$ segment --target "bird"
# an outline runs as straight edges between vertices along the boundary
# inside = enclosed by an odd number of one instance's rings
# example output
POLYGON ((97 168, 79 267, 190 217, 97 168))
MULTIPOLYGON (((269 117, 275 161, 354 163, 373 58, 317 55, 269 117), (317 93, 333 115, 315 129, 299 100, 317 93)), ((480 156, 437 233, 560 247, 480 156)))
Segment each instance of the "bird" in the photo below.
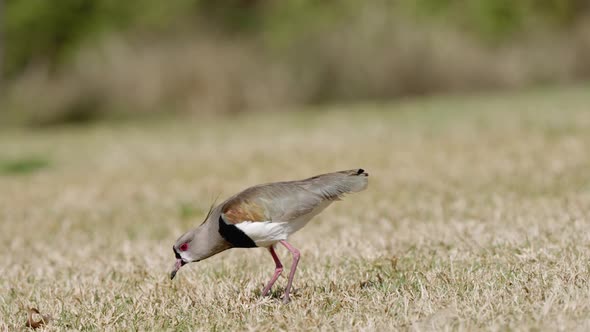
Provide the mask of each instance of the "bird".
POLYGON ((300 257, 300 251, 287 241, 290 235, 304 227, 309 221, 332 203, 342 199, 345 194, 366 190, 368 183, 368 174, 362 168, 322 174, 301 180, 268 183, 250 187, 230 197, 218 205, 212 205, 204 220, 199 226, 188 231, 179 237, 173 246, 176 260, 169 277, 173 280, 180 268, 189 263, 198 262, 231 248, 267 248, 275 264, 275 269, 271 279, 262 290, 262 297, 267 296, 272 287, 283 271, 283 266, 275 250, 279 243, 292 254, 292 262, 283 298, 283 303, 288 303, 294 276, 300 257))

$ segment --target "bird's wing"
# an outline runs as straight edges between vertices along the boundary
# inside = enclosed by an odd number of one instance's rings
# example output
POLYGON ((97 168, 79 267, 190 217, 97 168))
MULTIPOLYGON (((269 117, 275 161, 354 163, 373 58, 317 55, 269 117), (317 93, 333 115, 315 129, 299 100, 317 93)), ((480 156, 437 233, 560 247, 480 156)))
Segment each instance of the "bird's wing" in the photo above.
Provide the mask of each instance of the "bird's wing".
POLYGON ((221 212, 226 222, 234 224, 246 221, 276 221, 287 222, 312 212, 317 207, 324 202, 338 200, 346 193, 362 191, 368 186, 368 174, 362 169, 350 170, 319 175, 304 180, 272 183, 251 187, 232 197, 222 204, 221 212))
POLYGON ((278 182, 252 187, 247 189, 232 197, 222 204, 221 212, 224 218, 227 223, 235 224, 247 221, 253 222, 262 221, 274 221, 287 222, 309 213, 323 201, 322 197, 312 192, 306 190, 300 186, 292 182, 278 182))
POLYGON ((294 182, 303 188, 322 197, 325 200, 338 200, 348 193, 361 191, 367 188, 368 184, 368 174, 362 169, 352 169, 354 170, 349 170, 324 174, 316 176, 303 180, 294 182))

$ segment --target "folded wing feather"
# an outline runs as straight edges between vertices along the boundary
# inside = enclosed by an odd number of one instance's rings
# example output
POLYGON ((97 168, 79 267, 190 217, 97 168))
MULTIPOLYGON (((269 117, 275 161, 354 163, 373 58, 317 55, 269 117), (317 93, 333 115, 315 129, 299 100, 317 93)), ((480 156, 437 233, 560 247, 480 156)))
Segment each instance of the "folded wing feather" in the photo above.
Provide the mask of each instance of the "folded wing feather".
POLYGON ((222 218, 226 223, 235 225, 260 246, 285 239, 289 235, 304 226, 311 218, 319 213, 333 201, 341 199, 344 194, 364 190, 367 186, 367 173, 360 169, 344 171, 320 175, 304 180, 272 183, 251 187, 226 200, 221 207, 222 218))

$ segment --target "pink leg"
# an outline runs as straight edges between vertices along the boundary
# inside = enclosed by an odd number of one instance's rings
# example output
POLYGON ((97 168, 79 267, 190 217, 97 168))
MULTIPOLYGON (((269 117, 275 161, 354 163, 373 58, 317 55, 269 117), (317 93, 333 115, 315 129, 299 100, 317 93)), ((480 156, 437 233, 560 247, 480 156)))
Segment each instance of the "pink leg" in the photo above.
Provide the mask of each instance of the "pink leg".
POLYGON ((275 271, 273 276, 269 282, 265 287, 262 292, 262 296, 266 296, 282 272, 283 271, 283 267, 273 247, 274 246, 269 246, 269 251, 272 256, 276 266, 275 271))
POLYGON ((288 303, 290 300, 289 296, 292 283, 297 266, 300 257, 300 253, 298 249, 295 248, 285 241, 281 240, 283 241, 278 241, 284 246, 292 253, 293 257, 293 262, 291 267, 287 286, 285 290, 285 296, 283 300, 284 303, 288 303))

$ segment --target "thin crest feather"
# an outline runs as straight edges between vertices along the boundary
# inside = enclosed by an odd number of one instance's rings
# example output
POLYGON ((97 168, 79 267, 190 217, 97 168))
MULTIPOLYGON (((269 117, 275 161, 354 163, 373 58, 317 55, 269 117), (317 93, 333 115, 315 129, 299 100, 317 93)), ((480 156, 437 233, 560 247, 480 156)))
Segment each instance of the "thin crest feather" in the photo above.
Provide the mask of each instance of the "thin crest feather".
POLYGON ((201 225, 205 223, 208 219, 212 213, 216 206, 216 204, 221 194, 218 194, 215 198, 211 204, 206 216, 203 221, 201 225))

